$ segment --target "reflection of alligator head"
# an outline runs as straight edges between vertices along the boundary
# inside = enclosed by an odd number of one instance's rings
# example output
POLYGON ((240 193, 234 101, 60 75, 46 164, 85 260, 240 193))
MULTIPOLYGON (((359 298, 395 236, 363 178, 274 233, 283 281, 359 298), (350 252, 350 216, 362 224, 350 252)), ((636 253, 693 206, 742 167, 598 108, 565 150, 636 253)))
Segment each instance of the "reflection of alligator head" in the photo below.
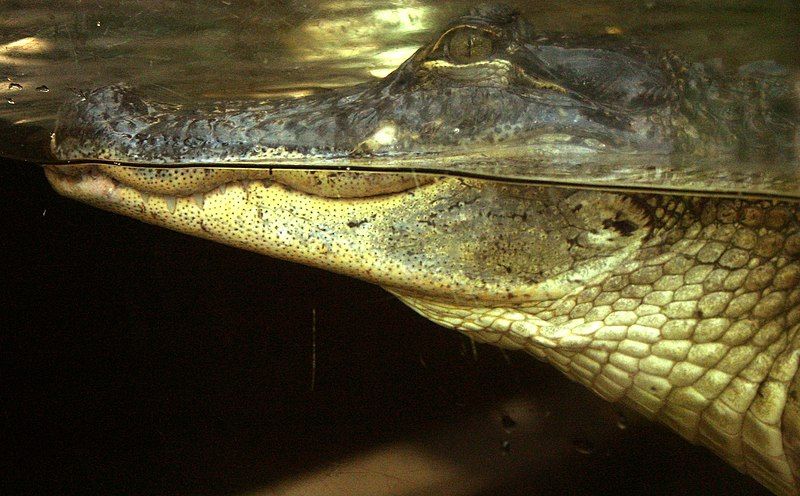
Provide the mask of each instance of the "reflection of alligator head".
POLYGON ((742 78, 731 86, 702 64, 689 65, 669 54, 655 51, 616 36, 579 37, 541 35, 510 9, 483 7, 455 20, 434 42, 426 45, 385 79, 303 98, 259 103, 236 102, 220 103, 204 109, 153 103, 120 86, 96 90, 66 109, 60 122, 56 152, 60 158, 107 158, 113 160, 147 162, 207 162, 371 155, 426 154, 502 143, 519 147, 577 153, 603 150, 666 153, 684 151, 715 154, 757 144, 774 151, 791 143, 791 130, 781 112, 790 109, 782 96, 790 94, 781 80, 781 68, 767 64, 753 65, 745 71, 760 78, 742 78), (100 133, 108 145, 99 149, 100 133))
POLYGON ((65 106, 53 139, 56 158, 165 164, 202 163, 204 168, 140 169, 104 163, 47 169, 48 178, 60 193, 149 222, 239 247, 349 274, 384 286, 428 318, 484 341, 524 350, 546 360, 607 399, 625 403, 711 449, 780 494, 798 494, 800 463, 800 216, 796 203, 618 193, 516 185, 451 177, 387 174, 219 169, 215 165, 246 160, 278 165, 287 160, 311 167, 329 159, 399 161, 411 156, 434 160, 453 147, 469 154, 491 154, 504 147, 556 157, 571 153, 590 155, 608 150, 624 153, 748 154, 786 155, 793 137, 792 108, 780 68, 768 63, 747 66, 737 79, 615 37, 580 38, 539 34, 508 8, 483 6, 460 18, 384 80, 303 98, 262 103, 233 102, 193 108, 151 102, 121 86, 99 89, 65 106))

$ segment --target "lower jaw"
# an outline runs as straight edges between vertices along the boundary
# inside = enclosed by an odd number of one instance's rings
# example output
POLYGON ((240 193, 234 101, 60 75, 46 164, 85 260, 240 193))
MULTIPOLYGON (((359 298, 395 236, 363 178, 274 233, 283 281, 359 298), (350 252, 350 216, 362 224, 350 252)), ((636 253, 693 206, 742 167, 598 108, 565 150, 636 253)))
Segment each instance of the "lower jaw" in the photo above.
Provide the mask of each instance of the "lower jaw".
MULTIPOLYGON (((383 262, 389 258, 376 242, 380 236, 372 233, 368 226, 360 227, 361 219, 389 217, 405 208, 405 194, 391 194, 353 200, 320 197, 297 191, 275 181, 263 180, 247 180, 226 182, 209 191, 186 196, 178 196, 144 193, 95 169, 76 175, 63 174, 55 167, 47 166, 45 172, 48 180, 59 194, 105 210, 186 234, 269 256, 316 267, 354 277, 384 286, 420 290, 426 294, 442 284, 432 283, 413 271, 396 271, 383 262)), ((420 195, 435 197, 438 191, 452 186, 453 181, 444 180, 420 188, 420 195)))
POLYGON ((405 296, 423 296, 446 307, 459 302, 478 302, 482 305, 508 305, 559 298, 564 290, 560 282, 538 284, 522 290, 515 296, 509 296, 505 280, 501 278, 490 286, 467 278, 453 278, 453 272, 429 271, 414 258, 415 253, 426 253, 426 237, 402 238, 403 247, 385 243, 385 232, 404 232, 404 226, 418 222, 417 212, 424 212, 431 205, 453 197, 457 192, 481 186, 458 178, 440 178, 411 191, 354 199, 327 198, 298 191, 272 180, 244 180, 227 182, 205 192, 182 196, 144 193, 95 169, 76 175, 62 174, 57 167, 47 166, 44 171, 54 189, 62 195, 99 208, 172 230, 246 250, 343 274, 377 284, 405 296), (415 252, 404 249, 407 243, 418 247, 415 252))

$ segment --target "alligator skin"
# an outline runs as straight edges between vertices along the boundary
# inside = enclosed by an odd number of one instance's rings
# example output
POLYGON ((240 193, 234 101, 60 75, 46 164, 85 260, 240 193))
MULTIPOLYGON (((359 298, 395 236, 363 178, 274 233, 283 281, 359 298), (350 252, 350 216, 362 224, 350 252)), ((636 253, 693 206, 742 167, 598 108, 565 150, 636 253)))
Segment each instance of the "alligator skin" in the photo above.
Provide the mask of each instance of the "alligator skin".
POLYGON ((433 157, 454 147, 468 157, 488 154, 500 142, 558 157, 577 151, 590 161, 593 154, 686 153, 725 159, 756 155, 796 161, 792 140, 798 129, 781 70, 771 64, 754 64, 735 76, 718 74, 700 64, 687 65, 675 56, 616 39, 542 35, 507 7, 482 7, 457 20, 386 79, 299 99, 264 102, 218 102, 194 108, 151 101, 123 85, 97 89, 64 106, 54 135, 53 152, 57 160, 83 160, 81 167, 47 167, 47 177, 60 194, 157 225, 253 251, 339 272, 381 285, 426 317, 483 341, 532 353, 610 401, 621 401, 708 448, 779 495, 800 495, 800 226, 798 202, 629 193, 509 184, 475 179, 398 174, 251 170, 214 168, 227 162, 252 161, 268 164, 287 157, 308 165, 327 159, 401 160, 404 155, 433 157), (113 161, 149 164, 201 162, 202 168, 163 169, 115 165, 113 161))
POLYGON ((778 494, 798 494, 800 452, 800 383, 800 289, 800 238, 797 207, 770 203, 723 200, 683 201, 675 198, 660 208, 664 225, 623 262, 564 297, 540 301, 535 304, 502 307, 446 304, 397 292, 402 300, 433 321, 462 331, 482 341, 522 349, 550 363, 609 401, 622 401, 652 419, 659 420, 694 443, 703 444, 743 472, 749 473, 778 494))

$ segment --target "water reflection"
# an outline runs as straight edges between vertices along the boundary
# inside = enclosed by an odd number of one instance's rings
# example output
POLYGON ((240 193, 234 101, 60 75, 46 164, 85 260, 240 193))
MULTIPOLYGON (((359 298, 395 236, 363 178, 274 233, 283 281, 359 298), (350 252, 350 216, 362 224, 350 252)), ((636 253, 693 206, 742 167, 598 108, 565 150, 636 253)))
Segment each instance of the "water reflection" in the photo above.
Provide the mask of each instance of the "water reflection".
POLYGON ((11 53, 11 56, 8 55, 0 56, 0 62, 9 63, 13 56, 19 57, 23 57, 35 55, 39 55, 52 48, 52 43, 37 37, 25 37, 0 46, 0 50, 11 53))
POLYGON ((404 42, 407 35, 424 33, 436 27, 432 17, 433 8, 429 6, 409 7, 376 10, 364 15, 353 15, 352 11, 363 7, 362 2, 329 2, 320 4, 320 16, 308 18, 295 29, 285 33, 284 43, 290 53, 289 57, 299 63, 328 63, 335 60, 341 61, 338 68, 351 69, 355 80, 363 80, 367 75, 380 78, 388 74, 417 50, 418 44, 396 47, 392 46, 404 42), (388 46, 393 48, 383 49, 388 46))
POLYGON ((416 51, 418 47, 414 46, 409 46, 381 52, 375 56, 378 63, 377 67, 369 71, 370 75, 377 78, 383 78, 393 71, 396 67, 410 57, 416 51))

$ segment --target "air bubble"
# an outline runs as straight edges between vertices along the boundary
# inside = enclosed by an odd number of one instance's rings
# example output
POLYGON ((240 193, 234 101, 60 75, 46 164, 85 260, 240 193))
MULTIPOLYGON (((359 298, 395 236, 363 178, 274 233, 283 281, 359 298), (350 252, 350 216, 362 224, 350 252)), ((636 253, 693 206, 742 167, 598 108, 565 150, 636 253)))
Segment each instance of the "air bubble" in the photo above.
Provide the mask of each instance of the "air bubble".
POLYGON ((45 93, 50 91, 48 87, 46 85, 42 85, 35 88, 36 91, 45 93))
POLYGON ((619 413, 617 418, 616 425, 620 430, 623 430, 627 429, 628 425, 628 421, 625 415, 619 413))
POLYGON ((13 82, 8 84, 8 89, 18 90, 22 90, 23 88, 23 86, 22 85, 18 83, 13 82))
POLYGON ((7 103, 13 105, 16 103, 12 98, 8 97, 9 98, 6 98, 7 103))
POLYGON ((573 446, 578 453, 586 455, 590 455, 594 453, 595 447, 593 443, 587 439, 577 439, 573 441, 573 446))

